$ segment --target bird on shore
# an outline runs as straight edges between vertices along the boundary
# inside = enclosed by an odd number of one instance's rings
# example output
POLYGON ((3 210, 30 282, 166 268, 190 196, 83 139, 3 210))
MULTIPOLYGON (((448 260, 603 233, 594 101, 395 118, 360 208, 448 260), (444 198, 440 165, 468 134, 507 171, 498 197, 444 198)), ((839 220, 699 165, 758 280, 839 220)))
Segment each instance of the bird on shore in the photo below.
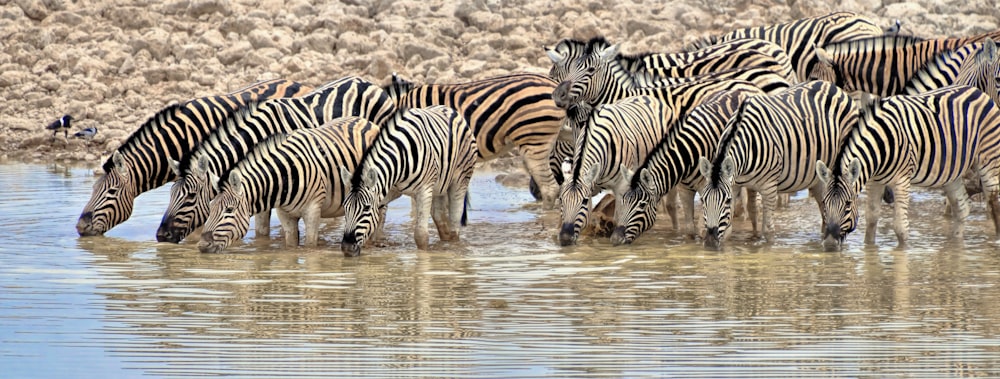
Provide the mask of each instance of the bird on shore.
POLYGON ((897 19, 895 19, 893 24, 884 30, 885 34, 890 34, 897 35, 901 32, 902 22, 901 20, 897 19))
POLYGON ((98 131, 96 127, 89 127, 75 133, 74 136, 76 138, 82 138, 88 140, 92 140, 98 131))
POLYGON ((53 130, 53 136, 54 138, 59 130, 64 131, 64 136, 68 139, 68 132, 71 127, 72 117, 69 115, 64 115, 58 119, 47 126, 46 127, 47 130, 53 130))

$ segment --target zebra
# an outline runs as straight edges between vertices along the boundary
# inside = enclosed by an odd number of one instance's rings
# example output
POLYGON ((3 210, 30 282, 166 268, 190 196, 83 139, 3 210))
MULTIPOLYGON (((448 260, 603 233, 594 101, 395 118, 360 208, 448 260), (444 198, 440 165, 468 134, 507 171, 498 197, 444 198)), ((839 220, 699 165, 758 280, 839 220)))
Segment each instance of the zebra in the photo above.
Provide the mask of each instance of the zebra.
MULTIPOLYGON (((742 101, 751 96, 764 95, 762 91, 753 88, 719 92, 712 95, 686 115, 662 138, 635 170, 630 170, 626 167, 622 168, 627 186, 617 198, 614 218, 616 226, 611 237, 612 245, 630 244, 644 232, 652 227, 656 219, 656 205, 663 196, 679 186, 683 190, 679 192, 685 212, 683 217, 685 224, 684 234, 694 236, 696 224, 694 216, 694 192, 703 188, 705 180, 698 168, 699 157, 713 157, 721 134, 728 121, 736 112, 742 101)), ((756 193, 751 191, 746 198, 748 209, 754 232, 757 232, 756 215, 756 193)))
POLYGON ((356 167, 360 158, 379 132, 379 125, 362 117, 347 116, 331 120, 319 127, 276 133, 257 144, 240 160, 219 176, 210 171, 209 176, 218 193, 213 199, 198 247, 202 253, 218 253, 244 237, 247 232, 251 215, 276 209, 285 237, 285 246, 294 247, 299 245, 299 219, 303 221, 305 228, 305 246, 317 246, 320 218, 330 218, 343 215, 343 201, 346 190, 339 175, 339 167, 356 167))
POLYGON ((737 112, 728 122, 714 157, 710 160, 704 157, 699 158, 699 171, 708 180, 701 192, 705 226, 705 247, 719 247, 727 235, 731 219, 732 186, 742 186, 757 192, 762 196, 763 214, 762 230, 766 241, 773 242, 773 223, 772 216, 778 192, 794 192, 808 188, 815 201, 822 207, 819 197, 821 186, 816 176, 815 165, 816 160, 831 161, 836 153, 838 144, 858 121, 854 100, 847 94, 829 82, 813 81, 796 85, 781 94, 750 97, 742 102, 737 112))
POLYGON ((376 208, 381 209, 391 201, 403 195, 411 196, 415 241, 418 249, 425 250, 429 247, 427 217, 432 217, 442 241, 453 241, 459 239, 458 230, 460 225, 465 225, 465 209, 468 188, 476 161, 479 156, 475 133, 459 112, 446 106, 433 106, 425 108, 403 108, 385 124, 352 173, 347 167, 341 167, 341 178, 349 189, 344 201, 345 228, 341 249, 345 256, 357 256, 384 217, 383 212, 372 212, 376 208))
POLYGON ((561 187, 561 228, 558 236, 560 245, 567 246, 575 243, 581 232, 588 225, 590 213, 590 199, 607 188, 616 194, 622 193, 620 166, 636 166, 675 123, 676 112, 665 102, 650 96, 634 96, 609 104, 604 104, 592 109, 584 103, 576 105, 567 110, 567 119, 586 119, 585 123, 579 128, 575 151, 570 170, 564 173, 566 180, 561 187))
POLYGON ((722 42, 745 38, 756 38, 771 41, 783 47, 790 59, 800 83, 806 81, 816 62, 814 47, 827 45, 833 43, 867 37, 882 36, 885 30, 869 18, 850 12, 834 12, 826 15, 801 19, 784 23, 739 29, 720 35, 707 37, 687 46, 684 51, 693 51, 722 42))
POLYGON ((858 214, 856 203, 859 191, 867 185, 868 197, 865 242, 873 245, 879 214, 878 198, 887 185, 897 193, 894 205, 894 230, 899 245, 905 245, 908 237, 908 216, 910 186, 943 188, 951 204, 955 204, 951 236, 960 240, 964 236, 963 223, 969 212, 968 196, 961 179, 967 171, 972 171, 983 182, 996 232, 1000 233, 1000 203, 996 200, 1000 185, 997 177, 1000 172, 1000 110, 988 95, 975 88, 964 86, 951 86, 917 95, 900 95, 879 99, 863 93, 858 102, 860 116, 858 124, 844 141, 829 168, 819 161, 815 171, 824 184, 823 204, 824 214, 823 244, 828 249, 839 248, 847 235, 856 229, 858 214))
POLYGON ((577 66, 577 70, 560 83, 552 94, 556 104, 564 108, 575 103, 586 103, 591 106, 608 103, 631 96, 644 95, 653 96, 672 103, 674 109, 682 115, 700 102, 705 91, 714 92, 718 90, 731 88, 709 88, 703 83, 712 82, 725 87, 727 82, 748 82, 768 93, 781 91, 789 86, 789 82, 779 74, 766 68, 739 68, 700 75, 683 83, 658 87, 642 86, 637 74, 629 73, 615 58, 619 46, 613 45, 595 53, 595 58, 577 66))
MULTIPOLYGON (((358 77, 348 76, 328 83, 301 97, 273 99, 249 103, 242 109, 229 115, 218 128, 181 160, 171 160, 171 167, 178 178, 171 187, 170 200, 156 234, 158 241, 177 243, 203 224, 208 215, 209 201, 216 195, 209 181, 209 174, 220 175, 242 158, 257 143, 271 134, 320 126, 333 119, 345 116, 359 116, 381 124, 395 112, 395 105, 381 87, 358 77)), ((255 218, 257 236, 268 236, 270 225, 270 209, 266 209, 255 218)))
POLYGON ((522 155, 526 169, 533 180, 540 184, 545 209, 551 208, 555 205, 558 186, 548 166, 549 156, 555 141, 559 136, 565 112, 552 102, 552 93, 556 85, 552 80, 542 75, 530 74, 515 74, 456 84, 434 84, 416 85, 393 74, 391 82, 386 89, 399 108, 417 108, 438 105, 446 105, 458 111, 465 119, 476 135, 479 160, 484 161, 493 159, 515 148, 522 155))
MULTIPOLYGON (((624 69, 643 78, 643 73, 658 83, 639 83, 644 86, 660 86, 662 81, 672 84, 683 82, 683 78, 743 67, 760 67, 767 68, 783 76, 790 83, 798 82, 790 60, 782 47, 769 41, 754 39, 739 39, 711 46, 689 53, 646 53, 635 55, 616 54, 615 58, 624 69)), ((569 39, 560 40, 553 48, 545 48, 547 55, 553 63, 548 75, 557 82, 562 82, 580 69, 579 65, 586 65, 588 61, 599 57, 598 53, 614 46, 602 37, 596 37, 588 41, 569 39)))
POLYGON ((277 79, 254 84, 227 94, 194 99, 180 104, 169 105, 144 122, 102 165, 104 173, 95 183, 90 200, 84 207, 75 227, 81 236, 101 235, 131 217, 134 200, 140 194, 163 185, 176 178, 169 166, 169 159, 178 160, 186 155, 228 115, 247 102, 262 99, 297 96, 308 92, 309 88, 292 81, 277 79))

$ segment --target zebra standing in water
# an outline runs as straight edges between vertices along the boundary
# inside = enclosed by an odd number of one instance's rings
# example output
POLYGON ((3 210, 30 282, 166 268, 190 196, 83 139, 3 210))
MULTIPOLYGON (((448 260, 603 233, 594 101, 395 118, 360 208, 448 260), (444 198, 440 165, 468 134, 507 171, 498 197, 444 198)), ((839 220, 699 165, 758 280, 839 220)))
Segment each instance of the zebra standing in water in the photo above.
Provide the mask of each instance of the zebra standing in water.
MULTIPOLYGON (((695 235, 696 222, 694 215, 694 192, 703 188, 705 179, 698 170, 699 157, 714 157, 722 133, 728 121, 736 112, 742 101, 751 96, 765 95, 762 91, 755 89, 742 89, 731 91, 721 91, 711 96, 681 119, 658 143, 634 171, 625 169, 623 177, 627 185, 617 200, 614 219, 617 226, 611 237, 612 245, 630 244, 641 234, 652 227, 656 219, 656 204, 666 195, 680 185, 681 202, 684 206, 685 234, 691 237, 695 235)), ((746 198, 749 216, 755 233, 757 232, 756 215, 756 193, 751 191, 746 198)))
POLYGON ((865 93, 859 102, 860 116, 858 124, 843 143, 830 168, 821 162, 817 163, 817 174, 824 183, 823 207, 824 213, 824 247, 839 248, 846 236, 856 228, 858 215, 856 203, 859 191, 867 185, 868 197, 865 243, 874 244, 880 206, 877 200, 887 185, 897 193, 894 205, 894 229, 899 245, 905 245, 908 234, 908 216, 910 186, 943 188, 951 204, 957 205, 953 218, 952 237, 960 240, 964 234, 964 220, 969 212, 968 196, 961 179, 967 171, 972 171, 983 182, 996 232, 1000 233, 1000 205, 998 201, 1000 162, 1000 111, 990 97, 977 89, 965 86, 952 86, 918 95, 901 95, 875 100, 865 93))
POLYGON ((444 105, 457 110, 464 118, 475 133, 480 161, 490 160, 516 148, 522 156, 528 173, 541 187, 544 207, 550 208, 555 205, 558 186, 549 167, 549 156, 560 131, 565 112, 556 106, 552 99, 552 93, 556 85, 552 80, 540 75, 530 74, 515 74, 459 84, 434 84, 416 85, 400 78, 394 74, 390 85, 385 88, 399 108, 417 108, 444 105))
POLYGON ((882 36, 885 31, 872 20, 852 12, 835 12, 826 15, 800 19, 792 22, 740 29, 721 35, 707 37, 689 46, 684 50, 693 51, 722 42, 747 38, 756 38, 770 41, 782 46, 790 58, 799 81, 806 81, 814 65, 818 64, 815 54, 814 46, 824 46, 832 43, 867 37, 882 36))
POLYGON ((309 89, 295 82, 284 80, 271 80, 252 85, 225 95, 205 97, 166 107, 145 122, 119 147, 103 165, 104 173, 96 182, 90 199, 81 213, 76 228, 81 236, 101 235, 131 217, 134 200, 140 194, 165 184, 175 178, 174 172, 169 168, 169 161, 182 159, 194 146, 219 125, 221 120, 247 102, 271 98, 292 97, 306 93, 309 89))
POLYGON ((377 225, 383 223, 384 213, 377 210, 404 194, 411 197, 415 241, 418 249, 425 250, 429 247, 428 217, 432 217, 442 241, 453 241, 459 239, 458 228, 465 223, 464 211, 468 188, 478 155, 476 136, 461 114, 445 105, 401 110, 385 124, 352 173, 347 167, 341 167, 341 178, 349 189, 344 201, 345 229, 341 250, 347 256, 357 256, 377 225))
POLYGON ((743 101, 739 109, 727 124, 715 156, 710 160, 704 157, 700 158, 699 169, 708 182, 701 193, 705 222, 705 246, 718 247, 727 235, 732 217, 731 212, 732 189, 734 185, 749 188, 761 194, 763 208, 763 234, 768 242, 772 242, 774 230, 772 216, 779 192, 793 192, 808 189, 821 208, 820 190, 823 188, 816 175, 816 161, 832 162, 840 142, 857 122, 857 114, 853 100, 844 92, 831 83, 820 81, 813 81, 794 86, 781 94, 751 97, 743 101))
POLYGON ((346 189, 339 175, 339 167, 354 167, 380 130, 378 125, 366 119, 357 117, 341 117, 333 120, 319 127, 275 134, 254 146, 245 157, 224 173, 221 178, 212 173, 212 183, 218 186, 218 195, 213 199, 198 248, 205 253, 218 253, 246 235, 251 215, 269 211, 275 207, 285 235, 285 246, 296 247, 299 242, 299 219, 304 221, 306 246, 317 246, 320 218, 332 218, 343 214, 342 206, 346 189))
POLYGON ((590 199, 607 188, 617 195, 621 193, 621 166, 633 167, 643 160, 650 150, 670 129, 674 124, 676 112, 666 103, 650 96, 635 96, 610 104, 603 104, 592 110, 584 104, 574 106, 567 110, 567 119, 585 119, 583 126, 579 126, 575 152, 570 171, 564 173, 566 179, 561 188, 561 226, 559 236, 560 245, 567 246, 575 243, 581 231, 588 226, 590 211, 590 199))
MULTIPOLYGON (((200 227, 208 216, 209 202, 216 194, 209 180, 210 175, 220 175, 234 165, 258 142, 275 133, 286 133, 297 129, 318 127, 338 117, 351 116, 363 117, 380 125, 395 112, 395 106, 387 93, 378 86, 358 77, 349 76, 331 82, 301 97, 274 99, 250 103, 244 108, 231 114, 215 131, 179 162, 171 161, 178 178, 171 188, 170 201, 157 231, 157 240, 163 242, 178 242, 200 227)), ((257 237, 268 237, 270 226, 270 208, 255 217, 257 237)))

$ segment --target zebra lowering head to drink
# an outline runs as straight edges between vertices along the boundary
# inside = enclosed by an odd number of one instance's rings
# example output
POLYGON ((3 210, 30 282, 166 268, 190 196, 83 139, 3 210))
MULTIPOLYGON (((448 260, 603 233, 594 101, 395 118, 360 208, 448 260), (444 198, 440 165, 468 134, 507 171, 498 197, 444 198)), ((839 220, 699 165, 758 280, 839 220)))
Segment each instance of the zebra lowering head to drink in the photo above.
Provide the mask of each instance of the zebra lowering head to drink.
POLYGON ((339 175, 339 167, 354 167, 379 131, 379 126, 366 119, 357 117, 336 118, 320 127, 276 134, 259 143, 241 160, 219 178, 210 173, 219 193, 212 201, 198 246, 201 252, 217 254, 247 234, 250 216, 275 208, 284 232, 285 245, 290 247, 299 245, 299 219, 303 220, 305 227, 305 246, 317 246, 320 218, 332 218, 343 214, 342 205, 346 189, 339 175))
POLYGON ((404 194, 412 198, 412 213, 414 225, 414 239, 418 249, 425 250, 429 247, 428 218, 432 217, 442 241, 453 241, 459 238, 458 229, 464 222, 467 191, 478 155, 475 136, 471 128, 457 111, 446 106, 402 109, 386 123, 353 172, 347 167, 341 167, 341 178, 349 190, 344 202, 345 216, 345 228, 341 249, 345 256, 357 256, 384 218, 384 206, 404 194))
POLYGON ((879 214, 879 199, 887 185, 895 191, 893 226, 899 245, 905 245, 908 237, 908 210, 911 186, 943 188, 951 204, 957 205, 953 213, 951 237, 960 240, 964 237, 964 220, 969 212, 969 200, 962 178, 968 172, 973 172, 982 183, 996 232, 1000 233, 1000 204, 998 200, 1000 165, 1000 111, 989 96, 975 88, 964 86, 951 86, 918 95, 900 95, 879 99, 864 94, 859 102, 860 120, 843 143, 829 168, 822 162, 817 163, 817 174, 824 185, 822 212, 824 217, 823 244, 828 249, 839 248, 848 234, 856 229, 858 214, 858 193, 867 186, 866 232, 865 243, 874 244, 879 214))
POLYGON ((104 173, 96 182, 90 199, 81 213, 76 226, 78 233, 82 236, 101 235, 131 217, 135 199, 138 195, 163 185, 177 177, 168 165, 171 160, 180 160, 186 155, 230 114, 250 101, 281 97, 291 97, 303 94, 310 89, 295 82, 280 79, 258 83, 225 95, 204 97, 168 106, 158 112, 138 128, 111 156, 103 165, 104 173))
POLYGON ((705 225, 705 247, 719 247, 728 235, 732 219, 733 186, 745 187, 761 194, 763 208, 762 232, 768 242, 773 242, 774 228, 772 214, 776 206, 778 193, 792 192, 808 189, 818 205, 822 206, 819 192, 822 188, 815 171, 816 161, 830 162, 835 155, 839 144, 857 122, 856 108, 850 96, 829 82, 811 81, 794 86, 777 95, 755 96, 744 100, 735 115, 729 120, 714 157, 710 160, 704 157, 700 158, 699 169, 708 182, 701 192, 705 225))

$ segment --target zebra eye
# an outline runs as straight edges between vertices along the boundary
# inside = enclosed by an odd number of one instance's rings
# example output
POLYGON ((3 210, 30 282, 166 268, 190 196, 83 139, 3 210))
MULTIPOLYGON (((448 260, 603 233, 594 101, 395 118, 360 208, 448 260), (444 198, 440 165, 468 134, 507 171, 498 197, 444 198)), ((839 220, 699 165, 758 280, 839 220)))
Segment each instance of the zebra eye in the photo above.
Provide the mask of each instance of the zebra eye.
POLYGON ((196 198, 196 193, 192 193, 194 192, 187 194, 186 198, 192 200, 196 198))
POLYGON ((113 196, 117 195, 118 191, 118 189, 116 188, 109 188, 107 191, 107 195, 109 196, 113 196))
POLYGON ((234 212, 234 208, 232 207, 228 207, 226 208, 225 209, 225 213, 232 213, 234 212))

